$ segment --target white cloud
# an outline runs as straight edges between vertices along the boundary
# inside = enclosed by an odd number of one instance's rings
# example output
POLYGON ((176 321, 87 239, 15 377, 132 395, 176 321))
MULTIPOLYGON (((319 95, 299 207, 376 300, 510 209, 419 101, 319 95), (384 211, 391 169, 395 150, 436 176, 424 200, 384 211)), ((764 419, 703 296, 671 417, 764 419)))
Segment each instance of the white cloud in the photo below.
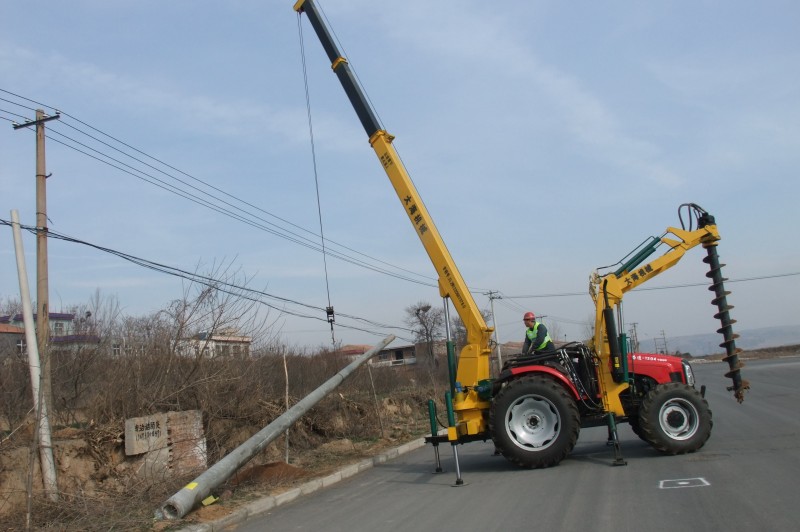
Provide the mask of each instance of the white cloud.
MULTIPOLYGON (((626 132, 625 118, 617 115, 577 76, 541 60, 528 37, 515 28, 513 11, 489 15, 466 10, 448 13, 448 25, 441 25, 441 19, 416 12, 402 12, 407 18, 384 20, 386 27, 398 41, 415 47, 417 52, 437 56, 436 62, 461 64, 468 71, 467 76, 476 76, 502 80, 503 90, 517 94, 517 100, 532 102, 530 108, 518 110, 529 113, 530 124, 542 123, 544 115, 556 115, 546 118, 547 123, 564 129, 560 134, 579 143, 582 149, 597 159, 618 167, 622 178, 633 175, 664 187, 675 188, 684 183, 685 179, 660 161, 660 148, 655 144, 626 132), (415 28, 413 32, 405 31, 411 27, 415 28)), ((522 133, 509 132, 509 137, 522 133)))

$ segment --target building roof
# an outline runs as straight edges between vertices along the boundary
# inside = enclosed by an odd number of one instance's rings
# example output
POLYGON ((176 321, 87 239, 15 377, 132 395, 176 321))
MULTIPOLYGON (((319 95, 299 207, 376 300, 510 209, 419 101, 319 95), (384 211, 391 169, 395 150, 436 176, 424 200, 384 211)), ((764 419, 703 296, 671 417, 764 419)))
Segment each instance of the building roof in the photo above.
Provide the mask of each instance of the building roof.
MULTIPOLYGON (((365 344, 349 344, 341 347, 337 352, 344 355, 351 356, 360 355, 365 353, 374 347, 373 345, 365 344)), ((385 352, 402 350, 415 349, 415 344, 408 344, 410 345, 392 346, 388 346, 381 350, 381 352, 385 352)))
MULTIPOLYGON (((76 316, 72 313, 49 313, 48 315, 50 320, 63 321, 73 321, 76 316)), ((5 315, 7 316, 0 316, 0 323, 21 322, 24 320, 22 314, 17 314, 13 316, 5 315)), ((33 315, 34 322, 36 319, 37 315, 35 312, 33 315)))
POLYGON ((238 335, 234 330, 223 330, 221 331, 211 333, 207 332, 201 332, 192 336, 191 339, 200 341, 211 340, 219 342, 250 343, 252 342, 252 338, 248 336, 238 335))
POLYGON ((363 354, 374 346, 363 344, 349 344, 341 347, 338 352, 345 355, 358 355, 363 354))
POLYGON ((21 327, 12 326, 5 323, 0 323, 0 334, 25 334, 25 329, 21 327))

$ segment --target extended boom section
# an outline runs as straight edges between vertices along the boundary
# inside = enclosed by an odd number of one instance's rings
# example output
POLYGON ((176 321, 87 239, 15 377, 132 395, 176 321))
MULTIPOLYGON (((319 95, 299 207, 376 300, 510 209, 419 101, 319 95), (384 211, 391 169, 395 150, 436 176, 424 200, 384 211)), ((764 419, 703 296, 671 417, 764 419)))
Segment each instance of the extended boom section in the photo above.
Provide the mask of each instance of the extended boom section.
POLYGON ((440 295, 451 300, 467 331, 467 344, 460 353, 456 379, 461 384, 463 393, 457 393, 452 405, 457 417, 457 424, 448 436, 452 441, 461 437, 485 434, 488 429, 485 413, 489 406, 488 400, 480 398, 477 389, 479 383, 490 378, 490 349, 489 342, 493 329, 487 326, 471 294, 392 143, 394 138, 382 128, 372 108, 355 78, 347 61, 340 52, 317 7, 313 0, 299 0, 294 7, 297 12, 306 15, 317 35, 331 63, 331 67, 342 85, 367 134, 369 141, 390 181, 406 213, 437 272, 440 295))

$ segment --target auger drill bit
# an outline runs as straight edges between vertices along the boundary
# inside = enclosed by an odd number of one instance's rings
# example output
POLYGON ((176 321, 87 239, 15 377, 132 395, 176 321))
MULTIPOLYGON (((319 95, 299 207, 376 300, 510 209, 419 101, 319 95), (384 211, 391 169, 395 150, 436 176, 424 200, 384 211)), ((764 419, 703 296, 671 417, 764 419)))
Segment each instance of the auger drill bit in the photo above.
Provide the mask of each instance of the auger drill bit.
POLYGON ((724 288, 724 283, 727 279, 722 276, 721 269, 724 264, 720 264, 718 255, 716 241, 703 244, 707 251, 707 256, 702 261, 708 264, 710 271, 705 275, 713 281, 708 289, 716 294, 711 304, 717 305, 719 312, 713 316, 720 320, 722 327, 716 331, 722 334, 724 340, 719 346, 725 348, 726 356, 722 359, 729 364, 729 371, 724 375, 732 379, 733 386, 726 389, 734 392, 735 397, 739 403, 743 403, 745 390, 749 389, 749 382, 742 380, 740 370, 744 365, 738 360, 738 353, 742 351, 735 346, 735 340, 740 335, 733 333, 732 326, 737 321, 730 318, 729 311, 733 306, 728 304, 726 296, 731 293, 724 288))

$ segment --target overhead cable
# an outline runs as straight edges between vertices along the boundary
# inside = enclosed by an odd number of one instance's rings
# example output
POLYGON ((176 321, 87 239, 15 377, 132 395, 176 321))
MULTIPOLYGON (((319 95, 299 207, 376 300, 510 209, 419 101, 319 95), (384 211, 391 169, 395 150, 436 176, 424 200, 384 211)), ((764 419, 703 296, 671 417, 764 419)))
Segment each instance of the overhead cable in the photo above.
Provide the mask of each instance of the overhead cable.
MULTIPOLYGON (((414 272, 383 260, 371 256, 325 238, 327 243, 356 254, 366 259, 426 280, 421 280, 397 273, 364 261, 345 253, 318 246, 314 241, 286 228, 282 227, 200 188, 139 158, 134 156, 63 120, 64 125, 113 150, 181 184, 171 184, 147 171, 135 167, 58 131, 58 126, 50 127, 47 134, 57 134, 70 142, 54 141, 91 158, 190 201, 242 222, 313 250, 324 253, 354 265, 403 280, 433 287, 438 286, 432 277, 414 272), (197 194, 183 190, 181 186, 195 190, 197 194), (230 209, 215 204, 215 201, 227 205, 230 209), (255 223, 247 217, 253 218, 263 223, 255 223), (98 155, 86 152, 88 150, 98 155)), ((174 167, 84 122, 68 113, 60 111, 63 115, 88 128, 151 160, 239 203, 318 238, 322 236, 273 214, 174 167)), ((52 107, 0 88, 0 91, 45 107, 52 107)), ((6 100, 27 109, 33 109, 25 105, 6 100)))
MULTIPOLYGON (((255 302, 282 313, 301 318, 327 321, 317 315, 311 315, 287 309, 284 305, 280 307, 266 302, 263 298, 272 299, 287 304, 295 305, 314 310, 324 310, 323 308, 273 294, 243 286, 162 264, 62 234, 48 229, 47 237, 54 239, 87 246, 103 252, 111 254, 144 268, 193 281, 231 295, 255 302)), ((342 317, 358 321, 380 329, 394 329, 399 331, 414 332, 410 329, 378 322, 346 313, 339 313, 342 317)), ((376 331, 350 325, 339 324, 343 327, 379 335, 376 331)), ((36 235, 36 227, 21 225, 20 228, 36 235)), ((12 225, 8 220, 0 219, 0 225, 12 225)))

